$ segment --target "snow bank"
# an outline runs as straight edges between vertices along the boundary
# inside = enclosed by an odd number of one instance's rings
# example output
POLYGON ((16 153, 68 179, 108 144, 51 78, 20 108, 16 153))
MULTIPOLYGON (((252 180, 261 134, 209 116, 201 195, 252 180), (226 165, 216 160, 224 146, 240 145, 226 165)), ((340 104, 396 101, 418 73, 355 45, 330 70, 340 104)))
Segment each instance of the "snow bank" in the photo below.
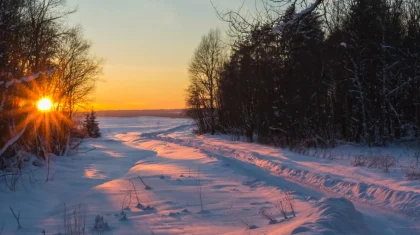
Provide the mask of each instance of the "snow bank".
POLYGON ((306 216, 305 220, 308 221, 297 227, 293 230, 291 234, 307 235, 311 235, 350 234, 367 234, 367 229, 364 223, 363 215, 355 209, 353 203, 345 198, 323 198, 315 204, 314 208, 312 208, 306 216))
MULTIPOLYGON (((152 133, 142 134, 142 136, 153 139, 173 143, 184 146, 200 149, 202 152, 222 158, 227 157, 236 159, 240 161, 255 165, 269 172, 273 175, 281 176, 287 179, 307 186, 311 188, 327 192, 346 197, 353 201, 357 201, 385 208, 411 216, 420 217, 420 194, 412 191, 400 191, 383 186, 374 184, 369 184, 362 182, 349 182, 345 180, 336 178, 329 175, 325 175, 305 170, 293 168, 286 164, 275 162, 266 157, 254 152, 235 149, 224 145, 211 143, 211 139, 199 140, 192 138, 177 138, 165 136, 163 131, 156 133, 152 133)), ((177 128, 182 130, 186 126, 181 126, 177 128)))

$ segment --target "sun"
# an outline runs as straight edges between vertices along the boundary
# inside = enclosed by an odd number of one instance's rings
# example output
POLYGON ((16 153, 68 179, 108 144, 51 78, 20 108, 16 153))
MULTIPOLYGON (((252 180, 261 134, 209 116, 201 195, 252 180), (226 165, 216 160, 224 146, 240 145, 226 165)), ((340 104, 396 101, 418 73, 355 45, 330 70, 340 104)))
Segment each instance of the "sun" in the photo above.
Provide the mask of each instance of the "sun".
POLYGON ((43 111, 41 112, 46 112, 50 111, 52 107, 52 103, 51 99, 50 99, 46 97, 42 98, 37 102, 37 106, 38 110, 43 111))

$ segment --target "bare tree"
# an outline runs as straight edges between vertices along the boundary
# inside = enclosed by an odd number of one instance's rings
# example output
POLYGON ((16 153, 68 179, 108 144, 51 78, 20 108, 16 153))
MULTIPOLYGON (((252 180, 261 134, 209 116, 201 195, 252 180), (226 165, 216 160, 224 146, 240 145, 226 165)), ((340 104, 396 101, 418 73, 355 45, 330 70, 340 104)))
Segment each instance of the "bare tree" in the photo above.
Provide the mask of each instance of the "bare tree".
MULTIPOLYGON (((61 112, 66 120, 72 120, 73 114, 78 111, 78 108, 82 107, 89 101, 88 96, 94 89, 96 81, 102 70, 102 60, 89 56, 91 45, 85 40, 80 27, 75 27, 62 37, 57 54, 57 70, 55 77, 50 86, 53 94, 51 95, 56 102, 56 110, 61 112)), ((55 146, 57 146, 56 153, 66 155, 69 149, 71 123, 67 122, 63 122, 56 134, 59 141, 55 146)))
POLYGON ((0 166, 4 159, 13 156, 22 145, 28 150, 41 156, 48 152, 52 152, 58 155, 66 154, 69 148, 70 135, 73 124, 72 116, 77 111, 77 107, 88 101, 88 96, 93 89, 96 81, 101 71, 102 60, 90 56, 90 44, 84 39, 80 27, 71 28, 66 25, 66 17, 76 11, 75 9, 66 10, 65 6, 66 0, 0 0, 0 52, 1 56, 0 61, 0 166), (44 96, 52 99, 54 103, 53 110, 47 114, 36 111, 35 102, 44 96))
MULTIPOLYGON (((189 73, 191 81, 190 89, 188 90, 191 100, 187 101, 187 105, 194 109, 197 112, 204 112, 208 114, 204 116, 209 118, 209 126, 204 127, 210 130, 214 135, 216 126, 215 115, 216 101, 217 85, 223 63, 225 56, 225 48, 221 40, 221 32, 217 29, 211 29, 207 35, 203 36, 200 43, 195 51, 189 67, 189 73)), ((201 115, 193 115, 193 116, 202 118, 201 115)))

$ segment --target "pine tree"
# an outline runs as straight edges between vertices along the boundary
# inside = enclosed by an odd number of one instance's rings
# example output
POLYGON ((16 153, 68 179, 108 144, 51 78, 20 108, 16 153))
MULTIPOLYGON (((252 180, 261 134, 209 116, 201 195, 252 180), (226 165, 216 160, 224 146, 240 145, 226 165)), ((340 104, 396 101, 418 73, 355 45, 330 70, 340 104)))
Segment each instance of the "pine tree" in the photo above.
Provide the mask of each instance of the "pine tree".
POLYGON ((100 137, 101 135, 100 131, 99 124, 96 119, 96 114, 94 110, 92 108, 91 112, 86 114, 85 119, 83 125, 84 129, 89 137, 96 138, 100 137))
POLYGON ((94 138, 99 138, 101 135, 100 131, 99 124, 96 119, 97 119, 96 114, 92 108, 92 110, 90 114, 90 118, 91 132, 90 136, 94 138))
POLYGON ((87 136, 90 136, 91 131, 90 118, 90 113, 86 113, 86 114, 83 124, 83 130, 86 132, 87 136))

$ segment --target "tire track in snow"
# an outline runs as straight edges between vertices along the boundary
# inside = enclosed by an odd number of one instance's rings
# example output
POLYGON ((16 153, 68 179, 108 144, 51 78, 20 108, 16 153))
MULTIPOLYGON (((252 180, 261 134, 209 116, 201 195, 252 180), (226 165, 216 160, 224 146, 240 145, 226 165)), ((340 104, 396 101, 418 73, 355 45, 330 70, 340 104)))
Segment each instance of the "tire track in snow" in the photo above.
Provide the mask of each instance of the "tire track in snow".
POLYGON ((196 148, 205 153, 216 155, 220 157, 231 158, 256 166, 275 176, 283 177, 289 180, 315 190, 319 190, 326 193, 331 193, 345 197, 352 201, 377 207, 380 209, 390 210, 410 216, 420 218, 420 194, 410 191, 401 191, 395 190, 382 186, 361 182, 357 183, 349 182, 335 178, 329 175, 321 175, 307 170, 293 169, 286 165, 277 164, 265 159, 260 154, 236 149, 225 146, 211 144, 211 141, 205 143, 199 140, 189 139, 184 139, 169 137, 163 135, 187 129, 192 125, 184 125, 169 129, 169 130, 152 133, 142 133, 141 137, 177 144, 182 146, 196 148))

